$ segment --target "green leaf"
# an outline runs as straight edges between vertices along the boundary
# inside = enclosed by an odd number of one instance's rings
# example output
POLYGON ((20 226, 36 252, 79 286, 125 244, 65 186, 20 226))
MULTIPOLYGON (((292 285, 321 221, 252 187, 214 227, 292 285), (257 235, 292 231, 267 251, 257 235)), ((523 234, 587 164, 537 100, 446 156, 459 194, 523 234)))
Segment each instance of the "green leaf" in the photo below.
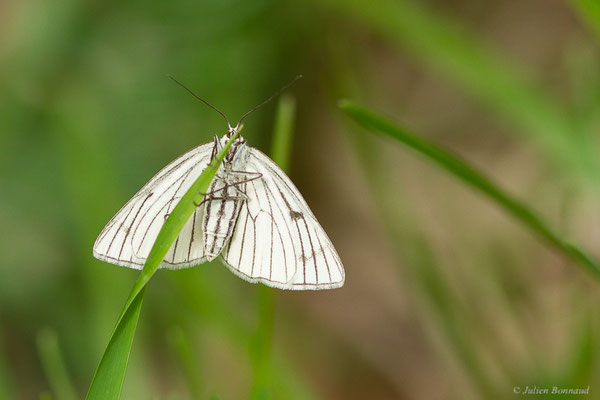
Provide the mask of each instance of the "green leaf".
POLYGON ((413 149, 463 181, 487 196, 494 201, 518 221, 545 239, 549 243, 561 251, 571 259, 595 274, 596 278, 600 278, 600 265, 584 251, 559 236, 538 216, 524 204, 504 191, 486 176, 456 156, 438 146, 416 136, 395 124, 374 113, 347 100, 342 100, 339 107, 360 125, 369 130, 385 134, 413 149))
POLYGON ((134 335, 142 304, 145 286, 154 274, 181 230, 194 211, 197 204, 201 202, 205 193, 213 179, 219 166, 233 142, 239 134, 238 130, 194 183, 177 204, 163 225, 149 254, 144 267, 132 289, 114 329, 109 342, 94 376, 86 399, 118 399, 121 392, 134 335))

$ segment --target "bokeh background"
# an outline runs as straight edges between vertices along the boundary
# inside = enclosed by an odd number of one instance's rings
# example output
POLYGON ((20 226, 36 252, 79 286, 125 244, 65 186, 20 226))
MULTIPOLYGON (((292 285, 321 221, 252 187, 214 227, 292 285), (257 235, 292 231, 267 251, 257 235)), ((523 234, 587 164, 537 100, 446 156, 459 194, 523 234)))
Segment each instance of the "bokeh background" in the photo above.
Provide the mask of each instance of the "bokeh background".
MULTIPOLYGON (((226 131, 222 118, 165 77, 171 73, 234 120, 300 73, 305 77, 289 90, 297 105, 290 174, 335 244, 347 270, 346 286, 342 289, 315 293, 273 291, 275 313, 272 326, 261 327, 258 316, 262 293, 215 262, 183 271, 159 271, 148 288, 124 386, 123 399, 248 399, 258 378, 268 376, 265 399, 514 399, 514 387, 591 387, 587 398, 600 398, 599 280, 543 241, 492 202, 423 157, 416 156, 396 141, 364 131, 335 106, 344 97, 389 116, 420 137, 452 150, 524 202, 558 232, 599 256, 599 216, 600 42, 600 6, 593 0, 346 0, 83 1, 0 0, 0 399, 83 398, 137 272, 93 260, 92 243, 107 221, 155 172, 185 151, 226 131)), ((254 147, 269 152, 276 106, 275 101, 245 120, 244 136, 254 147)))

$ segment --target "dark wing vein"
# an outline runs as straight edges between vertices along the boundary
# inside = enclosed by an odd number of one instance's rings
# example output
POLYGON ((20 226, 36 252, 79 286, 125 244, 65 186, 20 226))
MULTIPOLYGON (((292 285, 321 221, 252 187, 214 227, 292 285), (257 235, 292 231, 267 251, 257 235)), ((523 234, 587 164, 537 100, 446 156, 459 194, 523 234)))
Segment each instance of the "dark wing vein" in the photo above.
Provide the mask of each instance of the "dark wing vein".
MULTIPOLYGON (((197 147, 179 157, 154 175, 117 213, 108 223, 99 236, 94 246, 94 255, 101 259, 123 265, 137 268, 143 264, 146 254, 138 254, 147 240, 148 231, 156 225, 155 220, 158 215, 166 215, 183 189, 187 189, 186 180, 203 162, 208 164, 212 142, 197 147), (138 239, 142 236, 139 247, 133 245, 134 238, 138 239), (151 222, 142 234, 141 227, 147 221, 151 222), (116 247, 117 242, 121 242, 120 247, 116 247), (153 219, 148 218, 154 213, 153 219)), ((170 263, 164 260, 165 265, 180 262, 176 256, 177 247, 182 243, 178 237, 170 263)), ((193 228, 188 251, 188 260, 191 253, 194 230, 193 228)), ((180 252, 185 259, 185 251, 180 252)), ((194 212, 194 225, 197 213, 194 212)))

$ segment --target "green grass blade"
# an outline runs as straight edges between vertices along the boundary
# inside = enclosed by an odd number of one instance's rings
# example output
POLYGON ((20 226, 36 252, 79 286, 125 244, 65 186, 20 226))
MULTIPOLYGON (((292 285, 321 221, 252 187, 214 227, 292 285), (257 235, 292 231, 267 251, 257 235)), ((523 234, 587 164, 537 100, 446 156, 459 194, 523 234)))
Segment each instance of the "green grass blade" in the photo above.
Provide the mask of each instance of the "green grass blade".
POLYGON ((596 35, 600 38, 600 3, 596 0, 570 0, 569 2, 587 24, 593 30, 596 35))
POLYGON ((177 356, 177 360, 185 377, 190 394, 193 399, 198 399, 202 398, 203 389, 202 374, 191 345, 186 334, 182 328, 178 326, 173 326, 168 332, 167 337, 167 341, 172 349, 174 354, 177 356))
POLYGON ((153 275, 181 230, 194 211, 197 204, 201 202, 204 196, 199 193, 205 193, 214 177, 219 166, 234 140, 239 136, 239 130, 232 137, 211 163, 212 167, 206 168, 177 204, 163 225, 149 254, 145 264, 128 298, 111 336, 109 343, 103 355, 88 392, 87 399, 119 399, 125 375, 128 360, 142 304, 145 286, 153 275))
POLYGON ((293 128, 295 117, 295 98, 290 95, 283 95, 279 101, 275 121, 271 152, 271 157, 279 166, 283 171, 288 172, 291 152, 293 132, 293 128))
POLYGON ((73 386, 60 351, 58 340, 56 332, 47 327, 39 332, 36 339, 38 350, 43 368, 51 388, 56 398, 67 400, 74 400, 78 398, 76 391, 73 386))
POLYGON ((40 395, 39 399, 42 400, 53 400, 53 399, 50 393, 45 391, 43 392, 41 392, 40 395))
MULTIPOLYGON (((570 348, 570 360, 566 362, 563 370, 561 376, 563 376, 566 383, 573 387, 585 387, 587 382, 592 382, 594 378, 594 369, 598 367, 596 362, 598 354, 597 341, 595 339, 595 333, 591 323, 593 319, 589 317, 577 328, 579 332, 575 331, 570 348)), ((588 313, 592 315, 593 311, 588 313)))
POLYGON ((127 308, 124 315, 120 318, 119 322, 106 348, 88 392, 86 399, 119 399, 123 383, 137 324, 143 301, 144 293, 144 288, 135 298, 133 302, 127 308))
POLYGON ((586 176, 596 183, 599 168, 597 159, 584 135, 578 135, 575 124, 563 107, 522 71, 507 61, 508 57, 496 53, 477 38, 477 33, 471 33, 455 22, 430 9, 423 2, 404 0, 327 0, 323 3, 364 23, 374 31, 382 34, 393 43, 401 46, 402 51, 407 51, 431 68, 437 71, 482 102, 495 112, 520 128, 518 132, 531 139, 554 160, 568 167, 570 171, 586 176))
POLYGON ((274 289, 260 284, 257 288, 258 322, 258 328, 252 341, 250 346, 250 354, 254 372, 254 379, 251 390, 250 399, 257 400, 266 400, 272 398, 273 393, 272 380, 272 375, 270 374, 271 362, 271 352, 274 324, 275 304, 274 289))
MULTIPOLYGON (((209 288, 209 284, 195 273, 191 280, 186 272, 176 274, 167 274, 175 286, 177 292, 180 297, 176 301, 192 311, 195 317, 216 331, 236 353, 236 357, 248 361, 250 365, 254 366, 254 351, 248 351, 255 343, 257 331, 256 327, 244 318, 239 317, 241 311, 237 304, 229 304, 223 301, 220 291, 209 288)), ((303 374, 297 372, 285 357, 275 347, 271 352, 270 380, 276 387, 276 398, 295 400, 316 400, 321 398, 304 379, 303 374)))
MULTIPOLYGON (((274 324, 275 306, 274 289, 260 284, 257 289, 258 323, 258 328, 251 344, 251 356, 254 368, 254 379, 250 399, 264 400, 272 398, 273 390, 271 368, 271 352, 274 324)), ((275 120, 271 152, 272 159, 287 173, 291 151, 295 111, 295 99, 290 95, 284 95, 279 99, 275 120)))
POLYGON ((541 219, 525 205, 502 190, 487 177, 465 162, 449 152, 408 132, 394 123, 389 121, 378 115, 349 101, 344 100, 340 104, 341 109, 359 124, 368 130, 386 134, 425 156, 439 165, 444 169, 486 195, 493 200, 521 223, 545 239, 552 245, 563 252, 567 256, 595 274, 596 278, 600 278, 600 265, 584 251, 560 237, 541 219))
POLYGON ((472 381, 481 393, 483 398, 498 398, 498 394, 491 383, 489 371, 484 367, 481 357, 477 352, 476 347, 470 342, 472 338, 469 334, 469 325, 460 318, 465 316, 466 310, 460 307, 460 303, 451 290, 449 284, 444 278, 443 274, 439 273, 440 265, 435 258, 435 252, 425 241, 423 237, 415 235, 411 238, 413 246, 411 257, 415 265, 413 271, 417 284, 428 297, 424 300, 431 309, 431 313, 457 358, 461 362, 464 369, 472 377, 472 381))
POLYGON ((158 235, 156 241, 149 254, 143 269, 140 274, 128 299, 126 306, 131 303, 155 272, 174 241, 185 224, 191 216, 196 208, 195 204, 199 204, 203 198, 201 193, 205 193, 213 179, 216 173, 218 168, 233 142, 239 135, 240 128, 231 138, 211 163, 212 166, 207 167, 177 204, 165 222, 158 235))
POLYGON ((193 398, 201 398, 202 388, 200 367, 199 366, 188 339, 186 335, 181 327, 173 327, 168 333, 168 341, 177 356, 187 382, 187 385, 193 398))
MULTIPOLYGON (((370 197, 389 236, 393 243, 403 243, 393 248, 402 282, 411 281, 408 296, 415 296, 414 300, 418 308, 417 315, 427 332, 426 336, 429 340, 443 338, 445 344, 461 367, 461 371, 467 375, 475 388, 480 392, 479 398, 492 399, 501 398, 494 387, 484 363, 485 357, 481 352, 475 349, 473 341, 473 328, 465 317, 474 311, 468 305, 466 308, 454 291, 453 286, 442 271, 446 270, 446 265, 438 258, 437 250, 427 239, 427 235, 422 231, 418 222, 414 220, 414 211, 405 197, 390 198, 389 177, 378 172, 389 168, 389 163, 384 159, 377 159, 377 147, 364 136, 353 132, 349 135, 369 187, 370 197)), ((453 372, 448 370, 449 377, 453 372)))

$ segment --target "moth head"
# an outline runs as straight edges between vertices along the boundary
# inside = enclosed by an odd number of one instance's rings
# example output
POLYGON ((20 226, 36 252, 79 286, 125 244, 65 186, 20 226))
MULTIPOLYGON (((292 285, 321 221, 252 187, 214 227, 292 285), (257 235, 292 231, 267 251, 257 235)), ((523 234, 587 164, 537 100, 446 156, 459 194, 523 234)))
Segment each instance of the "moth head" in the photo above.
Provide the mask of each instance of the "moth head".
POLYGON ((238 125, 237 125, 234 127, 228 124, 228 131, 226 135, 227 139, 230 139, 239 129, 238 125))

